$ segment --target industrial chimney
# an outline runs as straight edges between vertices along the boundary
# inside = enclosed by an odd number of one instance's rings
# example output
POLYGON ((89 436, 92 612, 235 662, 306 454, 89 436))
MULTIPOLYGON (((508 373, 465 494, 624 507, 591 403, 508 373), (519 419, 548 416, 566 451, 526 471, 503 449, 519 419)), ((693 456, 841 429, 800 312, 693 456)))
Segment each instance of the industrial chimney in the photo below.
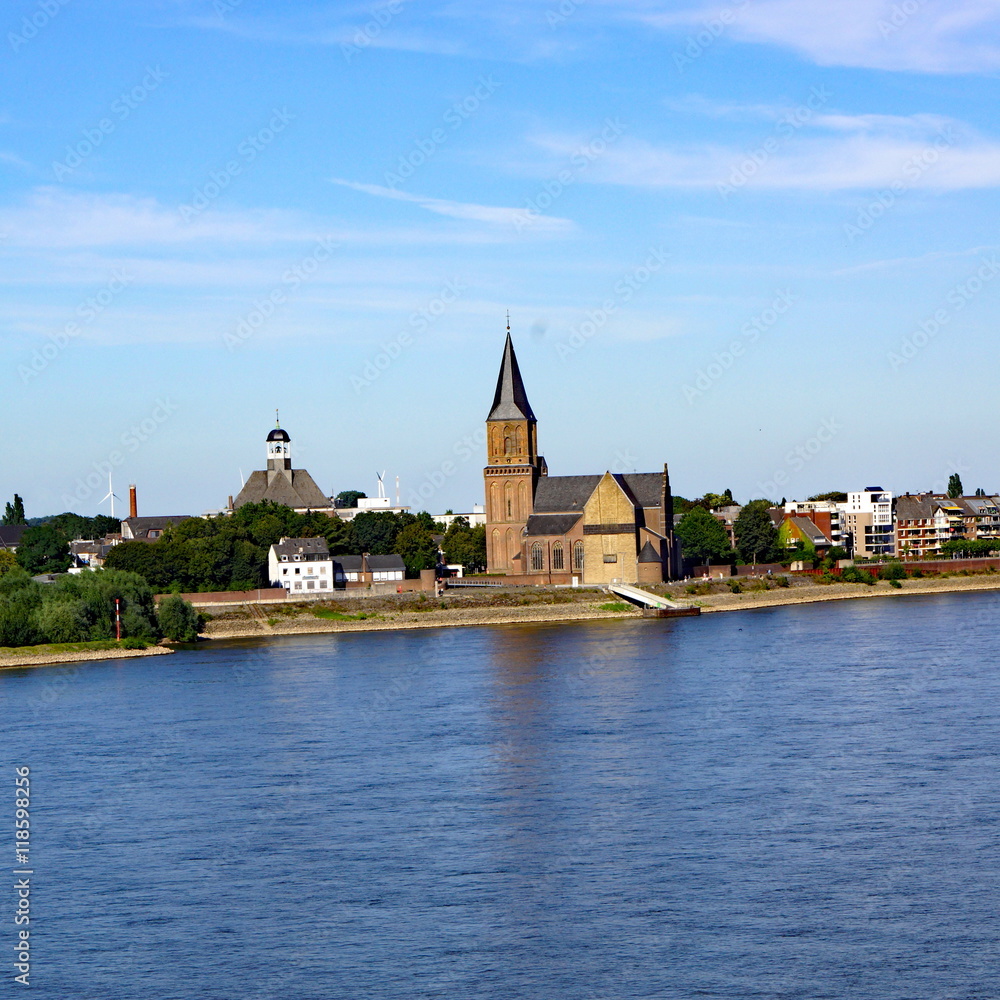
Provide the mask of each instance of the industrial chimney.
POLYGON ((137 518, 137 492, 135 484, 130 484, 129 489, 129 514, 130 518, 137 518))

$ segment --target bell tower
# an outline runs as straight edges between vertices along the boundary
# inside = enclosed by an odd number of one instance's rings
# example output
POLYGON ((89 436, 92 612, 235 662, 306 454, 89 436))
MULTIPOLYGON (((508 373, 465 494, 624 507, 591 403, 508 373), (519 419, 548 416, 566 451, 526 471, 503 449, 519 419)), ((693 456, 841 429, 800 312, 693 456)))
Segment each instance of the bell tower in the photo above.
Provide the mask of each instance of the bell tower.
POLYGON ((539 476, 547 474, 544 459, 538 455, 536 419, 527 398, 511 339, 508 316, 507 335, 493 403, 486 422, 487 448, 487 465, 484 471, 488 568, 490 572, 526 573, 522 551, 522 534, 532 510, 535 487, 539 476))
POLYGON ((266 439, 267 459, 267 480, 269 484, 277 474, 283 474, 290 480, 292 476, 292 466, 290 454, 290 438, 286 431, 281 428, 276 410, 276 423, 275 428, 271 430, 266 439))

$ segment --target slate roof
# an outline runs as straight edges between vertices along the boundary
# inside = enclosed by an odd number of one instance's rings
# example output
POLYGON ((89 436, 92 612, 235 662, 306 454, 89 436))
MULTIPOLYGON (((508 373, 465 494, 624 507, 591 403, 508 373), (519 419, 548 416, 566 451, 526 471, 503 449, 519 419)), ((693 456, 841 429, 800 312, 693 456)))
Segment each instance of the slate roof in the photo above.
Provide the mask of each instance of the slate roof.
POLYGON ((536 420, 528 401, 510 335, 508 330, 505 344, 502 363, 496 387, 493 403, 487 420, 518 420, 523 419, 536 420))
POLYGON ((648 539, 640 551, 638 558, 638 563, 659 563, 662 561, 659 554, 648 539))
POLYGON ((934 517, 934 510, 937 505, 934 499, 902 496, 897 499, 895 516, 896 522, 918 519, 930 519, 934 517))
POLYGON ((28 526, 21 523, 21 525, 6 525, 0 526, 0 549, 15 549, 19 543, 24 532, 28 526))
POLYGON ((582 511, 585 504, 602 478, 600 475, 585 475, 581 476, 546 476, 538 479, 535 495, 534 509, 535 513, 558 513, 578 510, 582 511))
POLYGON ((321 537, 311 538, 283 538, 271 547, 277 556, 309 555, 329 558, 329 549, 326 539, 321 537))
POLYGON ((582 513, 562 513, 558 514, 534 514, 528 517, 526 528, 526 534, 532 536, 565 535, 577 524, 582 516, 582 513))
POLYGON ((804 517, 792 517, 788 519, 805 537, 815 545, 828 545, 833 544, 831 540, 811 519, 804 517))
POLYGON ((123 519, 121 523, 128 526, 133 539, 146 539, 151 530, 161 531, 169 525, 176 525, 185 520, 192 519, 195 515, 164 515, 160 516, 147 516, 123 519))
POLYGON ((276 427, 270 431, 266 439, 267 442, 277 441, 286 442, 290 442, 290 438, 286 431, 279 427, 276 427))
MULTIPOLYGON (((405 562, 401 556, 394 554, 388 555, 368 555, 368 562, 369 570, 373 572, 400 570, 405 572, 405 562)), ((339 565, 345 573, 362 571, 362 555, 345 555, 335 557, 334 562, 339 565)))
POLYGON ((293 508, 330 508, 332 504, 330 498, 323 494, 309 473, 304 470, 291 470, 291 481, 283 472, 273 473, 269 484, 268 473, 264 471, 253 471, 234 502, 234 510, 248 503, 259 503, 267 500, 293 508))

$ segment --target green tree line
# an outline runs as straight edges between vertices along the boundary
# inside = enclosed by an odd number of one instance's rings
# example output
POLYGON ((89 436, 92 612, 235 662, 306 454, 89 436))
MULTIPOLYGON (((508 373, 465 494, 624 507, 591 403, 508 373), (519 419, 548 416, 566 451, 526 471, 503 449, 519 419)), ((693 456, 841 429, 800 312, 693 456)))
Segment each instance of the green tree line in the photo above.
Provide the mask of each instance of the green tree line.
POLYGON ((200 620, 191 605, 177 597, 156 608, 152 589, 144 578, 134 573, 106 570, 64 576, 50 584, 37 583, 21 567, 0 567, 0 647, 12 647, 51 643, 82 642, 113 639, 116 635, 115 600, 119 600, 122 638, 145 643, 154 642, 163 637, 184 641, 196 639, 200 620))

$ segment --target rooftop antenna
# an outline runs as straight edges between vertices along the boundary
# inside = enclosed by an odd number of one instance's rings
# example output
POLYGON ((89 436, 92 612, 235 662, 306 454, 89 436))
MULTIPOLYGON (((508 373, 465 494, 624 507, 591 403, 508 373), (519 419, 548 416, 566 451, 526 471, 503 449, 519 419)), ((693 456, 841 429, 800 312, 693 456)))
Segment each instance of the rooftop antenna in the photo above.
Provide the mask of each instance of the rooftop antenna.
POLYGON ((111 518, 114 519, 114 499, 119 499, 113 492, 111 472, 109 470, 109 492, 101 499, 100 503, 102 503, 106 500, 110 499, 111 505, 111 518))
POLYGON ((400 479, 398 474, 396 477, 396 506, 399 507, 400 505, 400 479))

